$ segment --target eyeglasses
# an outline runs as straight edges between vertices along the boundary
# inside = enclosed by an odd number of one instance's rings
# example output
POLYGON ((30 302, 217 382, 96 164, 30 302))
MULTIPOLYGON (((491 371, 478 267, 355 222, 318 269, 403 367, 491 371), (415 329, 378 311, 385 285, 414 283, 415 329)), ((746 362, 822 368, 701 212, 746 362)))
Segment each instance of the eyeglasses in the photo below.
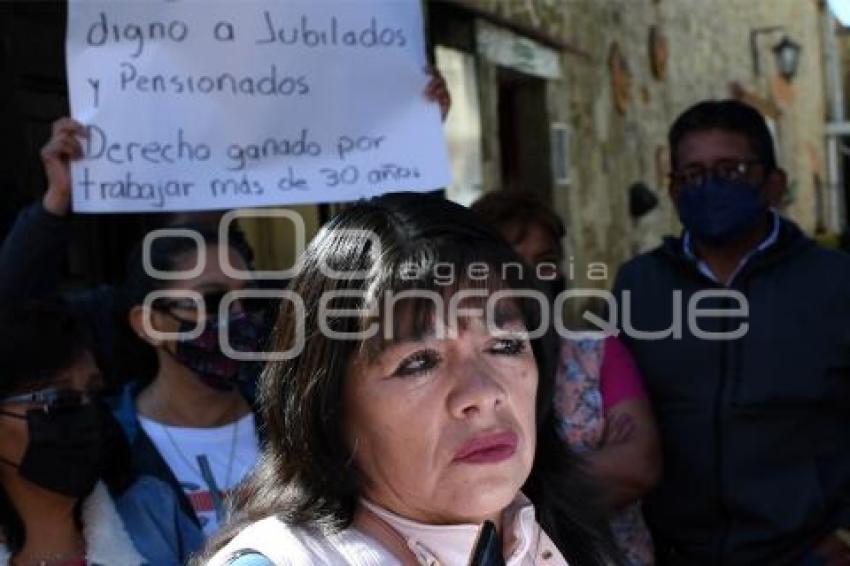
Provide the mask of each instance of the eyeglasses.
POLYGON ((760 169, 763 171, 764 166, 763 162, 756 160, 723 159, 716 162, 709 167, 697 164, 687 166, 670 174, 671 183, 676 187, 698 186, 703 184, 710 178, 726 181, 734 181, 751 180, 754 173, 760 169))
MULTIPOLYGON (((189 311, 197 311, 201 306, 207 315, 217 315, 221 305, 227 298, 231 291, 227 290, 219 291, 209 292, 202 295, 202 302, 199 303, 189 297, 173 299, 165 298, 156 299, 153 306, 156 310, 169 311, 173 309, 177 309, 189 311)), ((254 300, 243 298, 233 300, 230 304, 231 311, 237 306, 244 311, 252 312, 264 310, 267 306, 267 301, 254 300)))
POLYGON ((190 311, 195 311, 202 307, 207 314, 217 314, 220 306, 224 300, 229 291, 216 291, 203 294, 201 304, 190 298, 185 298, 169 299, 163 298, 159 299, 154 302, 154 308, 165 311, 175 309, 190 311))
POLYGON ((65 409, 76 408, 91 403, 97 398, 98 394, 96 391, 84 391, 71 389, 53 388, 44 389, 8 397, 0 400, 0 406, 5 405, 19 404, 38 405, 43 412, 48 413, 65 409))

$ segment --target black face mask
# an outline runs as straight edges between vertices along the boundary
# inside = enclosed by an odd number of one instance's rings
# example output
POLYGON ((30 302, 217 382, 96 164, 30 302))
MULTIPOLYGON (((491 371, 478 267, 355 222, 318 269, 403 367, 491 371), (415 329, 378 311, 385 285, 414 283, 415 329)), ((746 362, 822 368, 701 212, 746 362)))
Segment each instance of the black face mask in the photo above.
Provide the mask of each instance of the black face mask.
POLYGON ((5 416, 27 420, 29 440, 21 462, 17 464, 4 460, 0 460, 18 469, 18 473, 26 480, 47 490, 79 499, 89 493, 101 476, 106 458, 105 448, 103 407, 98 403, 89 403, 75 407, 66 407, 46 412, 40 409, 30 410, 23 416, 7 412, 0 413, 5 416))

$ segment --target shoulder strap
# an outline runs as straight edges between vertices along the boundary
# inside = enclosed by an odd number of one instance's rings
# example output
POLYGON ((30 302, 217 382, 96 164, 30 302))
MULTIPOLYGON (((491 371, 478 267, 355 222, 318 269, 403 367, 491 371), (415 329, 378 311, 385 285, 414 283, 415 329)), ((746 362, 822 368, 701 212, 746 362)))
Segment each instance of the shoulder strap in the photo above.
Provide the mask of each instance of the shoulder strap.
POLYGON ((200 529, 201 527, 200 520, 182 486, 156 447, 152 440, 137 422, 138 432, 131 446, 132 454, 132 464, 134 471, 137 475, 149 475, 160 480, 173 489, 181 511, 200 529))

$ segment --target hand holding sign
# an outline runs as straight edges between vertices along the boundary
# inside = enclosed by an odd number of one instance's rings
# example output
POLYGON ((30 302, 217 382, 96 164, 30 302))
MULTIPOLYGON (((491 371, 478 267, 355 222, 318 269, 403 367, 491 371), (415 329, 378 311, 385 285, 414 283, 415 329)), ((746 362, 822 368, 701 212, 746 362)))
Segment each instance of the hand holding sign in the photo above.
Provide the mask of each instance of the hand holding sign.
POLYGON ((425 95, 427 99, 437 102, 440 108, 441 121, 445 122, 451 106, 451 100, 449 91, 444 78, 436 67, 429 66, 427 70, 431 78, 425 90, 425 95))
MULTIPOLYGON (((212 3, 172 2, 117 3, 78 0, 70 2, 68 52, 71 101, 74 115, 88 124, 84 159, 73 167, 74 210, 86 212, 190 210, 351 200, 392 190, 433 190, 448 183, 448 161, 436 109, 420 96, 426 82, 420 8, 417 0, 386 0, 287 2, 260 0, 249 5, 224 0, 212 3)), ((445 112, 450 101, 443 81, 437 76, 427 88, 445 112)))
POLYGON ((82 157, 83 153, 81 144, 77 138, 85 135, 85 130, 82 125, 69 118, 62 118, 53 123, 51 138, 41 151, 41 157, 48 182, 48 187, 43 199, 43 206, 49 212, 57 216, 64 216, 68 213, 71 203, 71 188, 70 161, 82 157))

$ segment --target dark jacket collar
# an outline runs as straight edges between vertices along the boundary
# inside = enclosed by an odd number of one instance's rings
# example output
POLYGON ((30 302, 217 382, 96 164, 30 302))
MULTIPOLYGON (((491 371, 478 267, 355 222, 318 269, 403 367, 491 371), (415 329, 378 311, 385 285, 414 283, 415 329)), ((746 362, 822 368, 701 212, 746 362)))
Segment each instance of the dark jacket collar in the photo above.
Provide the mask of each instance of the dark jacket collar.
MULTIPOLYGON (((736 278, 736 283, 745 280, 757 272, 769 266, 783 261, 789 257, 800 253, 816 245, 814 241, 803 233, 796 223, 784 217, 779 217, 780 224, 778 237, 776 243, 754 255, 736 278)), ((672 236, 665 237, 661 246, 651 253, 674 263, 680 268, 701 278, 706 279, 699 271, 695 263, 685 255, 682 235, 676 237, 672 236)))

